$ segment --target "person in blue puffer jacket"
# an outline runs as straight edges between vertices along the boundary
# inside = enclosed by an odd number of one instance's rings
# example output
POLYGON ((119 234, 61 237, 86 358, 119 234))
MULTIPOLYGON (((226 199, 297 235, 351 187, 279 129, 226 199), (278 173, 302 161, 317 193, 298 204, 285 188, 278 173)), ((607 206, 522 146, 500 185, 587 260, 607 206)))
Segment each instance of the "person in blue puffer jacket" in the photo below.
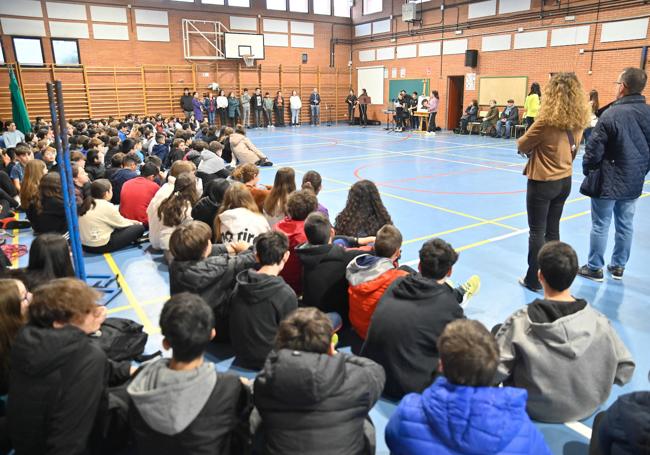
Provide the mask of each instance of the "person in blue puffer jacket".
POLYGON ((496 372, 499 356, 497 344, 492 336, 482 324, 474 320, 459 319, 448 324, 437 342, 440 358, 439 368, 445 376, 439 378, 421 394, 409 394, 404 397, 389 422, 385 432, 386 442, 393 455, 458 455, 462 454, 507 455, 551 455, 541 433, 534 425, 526 413, 527 392, 523 389, 508 387, 490 387, 496 372))

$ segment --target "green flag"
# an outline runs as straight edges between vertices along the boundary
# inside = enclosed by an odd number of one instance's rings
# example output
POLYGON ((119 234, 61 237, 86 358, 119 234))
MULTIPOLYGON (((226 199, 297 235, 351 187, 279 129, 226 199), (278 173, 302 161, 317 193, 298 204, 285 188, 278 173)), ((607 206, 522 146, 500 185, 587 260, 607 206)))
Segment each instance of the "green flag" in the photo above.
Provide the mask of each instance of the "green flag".
POLYGON ((25 134, 32 130, 27 109, 23 100, 19 86, 13 70, 10 66, 10 82, 9 87, 11 96, 13 120, 19 130, 25 134))

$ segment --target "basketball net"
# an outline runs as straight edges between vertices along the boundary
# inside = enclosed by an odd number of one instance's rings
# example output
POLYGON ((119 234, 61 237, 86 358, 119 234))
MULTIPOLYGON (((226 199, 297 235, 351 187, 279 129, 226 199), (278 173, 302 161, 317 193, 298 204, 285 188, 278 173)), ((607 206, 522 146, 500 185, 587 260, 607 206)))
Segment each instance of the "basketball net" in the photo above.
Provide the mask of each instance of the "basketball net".
POLYGON ((254 55, 242 55, 242 57, 247 68, 248 67, 253 67, 254 65, 255 58, 254 55))

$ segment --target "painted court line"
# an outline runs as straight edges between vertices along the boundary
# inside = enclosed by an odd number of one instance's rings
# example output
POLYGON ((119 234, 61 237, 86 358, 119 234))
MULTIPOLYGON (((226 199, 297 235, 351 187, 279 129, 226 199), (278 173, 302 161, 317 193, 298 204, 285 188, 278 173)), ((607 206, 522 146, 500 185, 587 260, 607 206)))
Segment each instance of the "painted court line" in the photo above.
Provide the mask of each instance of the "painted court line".
POLYGON ((586 425, 580 422, 568 422, 564 424, 570 429, 574 431, 582 436, 588 440, 590 440, 592 435, 592 429, 586 425))

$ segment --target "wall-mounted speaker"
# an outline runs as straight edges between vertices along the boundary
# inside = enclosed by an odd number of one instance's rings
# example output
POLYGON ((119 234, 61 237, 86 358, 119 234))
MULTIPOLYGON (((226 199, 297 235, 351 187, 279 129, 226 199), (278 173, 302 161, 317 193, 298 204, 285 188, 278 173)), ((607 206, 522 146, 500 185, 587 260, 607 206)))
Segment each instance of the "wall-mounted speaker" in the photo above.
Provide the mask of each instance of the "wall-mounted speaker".
POLYGON ((302 64, 306 64, 308 61, 308 55, 307 53, 303 53, 302 56, 302 60, 301 58, 302 64))
POLYGON ((478 65, 478 50, 466 50, 465 55, 465 66, 467 67, 476 68, 478 65))

